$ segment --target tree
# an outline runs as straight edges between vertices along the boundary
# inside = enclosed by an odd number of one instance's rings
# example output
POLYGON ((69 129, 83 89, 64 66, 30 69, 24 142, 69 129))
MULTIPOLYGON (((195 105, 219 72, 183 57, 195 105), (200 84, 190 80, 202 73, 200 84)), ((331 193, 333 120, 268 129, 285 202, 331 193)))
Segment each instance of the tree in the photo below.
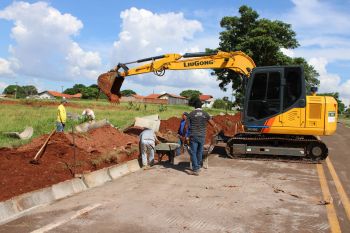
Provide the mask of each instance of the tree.
POLYGON ((225 101, 222 99, 216 99, 213 104, 213 108, 220 109, 225 109, 226 107, 226 101, 225 101))
POLYGON ((345 117, 350 118, 350 105, 349 105, 344 112, 345 117))
POLYGON ((220 109, 232 109, 233 105, 233 103, 224 97, 223 99, 216 99, 213 104, 213 108, 220 109))
POLYGON ((86 86, 82 84, 75 84, 72 88, 68 88, 62 93, 73 95, 78 93, 82 93, 83 89, 87 87, 86 86))
POLYGON ((181 96, 188 98, 194 97, 198 97, 203 93, 199 92, 201 91, 195 90, 187 89, 189 90, 185 90, 180 93, 180 97, 181 96))
MULTIPOLYGON (((220 26, 225 29, 220 34, 220 41, 218 49, 224 51, 243 51, 252 58, 257 66, 286 65, 299 64, 304 66, 305 76, 308 86, 315 86, 319 84, 317 78, 318 74, 312 66, 308 65, 304 58, 291 58, 285 55, 281 52, 281 48, 292 49, 299 46, 295 32, 291 29, 291 25, 278 20, 260 19, 258 13, 250 7, 244 5, 239 8, 239 16, 226 16, 221 19, 220 26)), ((233 71, 226 69, 216 69, 213 74, 215 74, 220 82, 219 87, 226 92, 226 87, 230 82, 235 92, 236 105, 242 106, 244 89, 243 84, 243 77, 233 71)))
POLYGON ((136 92, 130 89, 126 89, 121 91, 121 95, 124 96, 128 97, 136 94, 136 92))
POLYGON ((199 97, 195 95, 194 95, 190 97, 188 105, 194 107, 195 107, 195 103, 198 101, 200 101, 199 97))
POLYGON ((28 86, 22 86, 25 96, 34 95, 38 94, 37 88, 35 86, 31 85, 26 85, 28 86))
POLYGON ((15 98, 24 98, 26 95, 24 90, 22 86, 14 85, 10 85, 6 87, 3 92, 4 94, 13 95, 17 97, 15 98))
POLYGON ((345 105, 339 98, 339 93, 337 92, 334 92, 330 93, 321 93, 316 95, 323 96, 331 96, 335 98, 338 104, 338 112, 339 114, 343 114, 345 109, 345 105))
POLYGON ((84 99, 96 99, 98 95, 99 90, 97 88, 91 87, 86 87, 81 90, 83 100, 84 99))

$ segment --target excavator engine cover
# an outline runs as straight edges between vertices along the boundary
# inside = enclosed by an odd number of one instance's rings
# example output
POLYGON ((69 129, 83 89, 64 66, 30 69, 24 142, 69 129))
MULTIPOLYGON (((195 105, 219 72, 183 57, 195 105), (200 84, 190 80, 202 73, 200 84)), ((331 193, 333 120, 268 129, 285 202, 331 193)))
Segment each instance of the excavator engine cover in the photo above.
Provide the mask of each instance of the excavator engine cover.
POLYGON ((120 89, 124 80, 124 77, 118 77, 118 73, 115 71, 111 71, 106 73, 101 74, 98 78, 98 86, 103 93, 107 96, 110 102, 119 103, 119 100, 121 96, 120 89))

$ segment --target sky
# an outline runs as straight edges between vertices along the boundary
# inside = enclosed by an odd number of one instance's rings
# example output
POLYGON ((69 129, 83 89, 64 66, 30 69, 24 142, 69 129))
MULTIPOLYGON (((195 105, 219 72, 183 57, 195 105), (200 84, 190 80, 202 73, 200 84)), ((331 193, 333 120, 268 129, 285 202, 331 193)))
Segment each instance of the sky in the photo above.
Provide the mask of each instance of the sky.
MULTIPOLYGON (((261 18, 267 18, 271 20, 281 20, 292 25, 292 29, 296 32, 300 46, 292 50, 283 50, 288 56, 303 57, 320 73, 320 85, 319 92, 339 92, 342 100, 348 106, 350 102, 350 20, 350 0, 292 0, 238 1, 216 0, 214 5, 212 0, 191 1, 183 0, 176 1, 160 0, 135 1, 97 0, 78 0, 20 1, 0 0, 0 91, 10 84, 27 85, 35 85, 40 91, 49 90, 61 91, 78 83, 89 85, 96 83, 98 75, 109 70, 117 64, 168 53, 200 52, 208 48, 217 48, 219 43, 220 21, 223 16, 237 16, 240 5, 248 5, 258 12, 261 18)), ((167 71, 163 78, 148 74, 127 77, 122 89, 132 89, 142 95, 167 92, 177 94, 186 89, 198 89, 204 94, 210 94, 217 98, 231 96, 232 90, 224 92, 219 88, 217 79, 210 75, 211 70, 194 70, 190 71, 167 71)))

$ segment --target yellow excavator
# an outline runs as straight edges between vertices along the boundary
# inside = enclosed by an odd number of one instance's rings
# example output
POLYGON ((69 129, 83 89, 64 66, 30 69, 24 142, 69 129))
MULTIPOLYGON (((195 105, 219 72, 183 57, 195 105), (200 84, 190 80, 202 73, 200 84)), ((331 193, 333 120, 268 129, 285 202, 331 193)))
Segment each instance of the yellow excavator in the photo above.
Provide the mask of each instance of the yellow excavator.
POLYGON ((231 52, 218 51, 210 53, 205 53, 167 54, 138 60, 133 62, 121 63, 108 72, 100 75, 98 79, 98 86, 112 102, 118 102, 121 96, 120 89, 125 77, 135 75, 152 72, 156 75, 161 76, 168 70, 215 69, 229 69, 234 71, 244 78, 245 92, 244 107, 241 113, 244 133, 239 133, 232 137, 221 137, 226 143, 226 151, 230 157, 250 155, 270 155, 296 157, 301 157, 313 160, 324 160, 328 155, 328 148, 317 136, 331 135, 336 131, 337 121, 337 102, 333 97, 325 96, 307 96, 303 67, 299 66, 276 66, 256 67, 254 61, 247 55, 241 51, 231 52), (145 63, 131 68, 127 66, 134 63, 145 63))

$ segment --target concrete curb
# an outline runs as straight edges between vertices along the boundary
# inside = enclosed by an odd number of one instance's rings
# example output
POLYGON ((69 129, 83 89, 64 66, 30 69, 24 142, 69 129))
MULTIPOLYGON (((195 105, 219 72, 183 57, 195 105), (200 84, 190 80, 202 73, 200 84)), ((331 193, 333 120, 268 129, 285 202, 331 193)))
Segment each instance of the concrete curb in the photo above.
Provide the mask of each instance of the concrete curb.
POLYGON ((11 200, 4 201, 0 203, 0 223, 3 220, 7 219, 19 213, 19 211, 17 207, 14 202, 10 199, 11 200))
POLYGON ((51 203, 55 201, 81 192, 89 189, 90 188, 102 185, 109 181, 117 179, 127 174, 140 170, 139 160, 135 159, 119 165, 116 165, 89 173, 83 175, 83 179, 75 178, 55 184, 50 187, 45 188, 22 194, 0 203, 0 225, 15 219, 21 216, 32 209, 51 203))
POLYGON ((127 164, 120 164, 122 165, 117 165, 110 167, 109 167, 108 172, 109 176, 113 179, 116 179, 120 177, 129 173, 129 170, 127 164))
POLYGON ((102 185, 107 182, 111 181, 111 178, 108 173, 108 168, 104 168, 93 172, 87 173, 83 175, 83 180, 87 187, 89 188, 96 187, 102 185))
POLYGON ((73 179, 62 182, 52 185, 52 190, 54 197, 56 200, 75 194, 83 191, 87 189, 87 187, 83 181, 81 179, 77 178, 73 178, 73 179))
POLYGON ((34 206, 46 204, 54 201, 55 199, 51 187, 47 187, 49 188, 44 188, 20 195, 12 199, 16 205, 19 211, 21 211, 34 207, 34 206))
POLYGON ((134 172, 140 170, 141 168, 138 160, 136 159, 132 160, 131 160, 126 163, 130 172, 134 172))

